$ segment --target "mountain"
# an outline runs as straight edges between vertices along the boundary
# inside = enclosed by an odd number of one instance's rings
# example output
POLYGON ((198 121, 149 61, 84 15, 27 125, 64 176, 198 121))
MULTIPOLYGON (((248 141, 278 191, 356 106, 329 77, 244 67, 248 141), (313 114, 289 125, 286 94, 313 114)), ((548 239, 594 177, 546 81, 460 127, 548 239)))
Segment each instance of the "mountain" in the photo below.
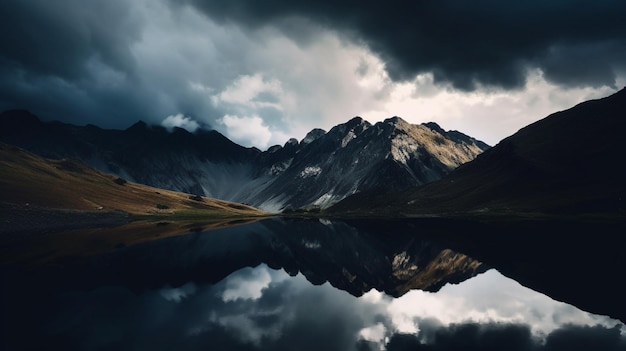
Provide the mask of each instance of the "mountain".
POLYGON ((100 172, 79 161, 66 159, 58 160, 45 159, 17 147, 0 143, 0 217, 0 233, 3 239, 7 239, 7 233, 12 234, 63 231, 77 229, 119 226, 128 223, 132 214, 135 220, 154 217, 158 220, 181 219, 185 216, 203 218, 206 222, 210 219, 233 218, 265 215, 260 210, 240 204, 212 199, 197 197, 182 193, 159 189, 129 182, 115 176, 100 172))
POLYGON ((441 180, 403 192, 388 194, 365 192, 346 199, 328 211, 333 213, 407 215, 442 213, 534 213, 538 212, 557 214, 602 213, 624 214, 626 194, 626 167, 623 163, 626 148, 623 137, 626 129, 626 90, 624 89, 608 97, 584 102, 567 110, 555 113, 522 129, 480 155, 474 160, 459 167, 441 180))
POLYGON ((280 162, 271 164, 270 173, 276 169, 277 178, 266 187, 263 195, 271 197, 262 204, 271 204, 275 202, 281 206, 286 205, 293 208, 319 207, 324 208, 354 193, 367 190, 386 191, 401 190, 436 180, 461 164, 470 160, 487 148, 485 144, 470 138, 466 141, 456 141, 448 137, 446 132, 441 133, 422 125, 412 125, 397 117, 391 118, 373 125, 357 116, 346 123, 334 127, 326 134, 313 138, 310 134, 298 145, 294 139, 280 151, 289 154, 280 158, 280 162), (308 143, 303 142, 314 139, 308 143))
POLYGON ((398 191, 437 180, 458 166, 473 159, 490 146, 456 131, 446 131, 434 123, 414 125, 396 117, 372 125, 358 116, 327 131, 315 128, 301 140, 291 139, 282 146, 276 145, 263 152, 255 148, 246 148, 234 143, 216 131, 200 131, 193 134, 177 127, 170 133, 164 128, 139 122, 125 130, 107 130, 91 125, 82 127, 56 122, 44 123, 27 111, 11 110, 0 114, 0 140, 21 147, 45 157, 57 159, 72 158, 80 160, 101 171, 114 174, 127 180, 156 187, 249 204, 273 212, 289 209, 325 208, 355 193, 365 191, 398 191))

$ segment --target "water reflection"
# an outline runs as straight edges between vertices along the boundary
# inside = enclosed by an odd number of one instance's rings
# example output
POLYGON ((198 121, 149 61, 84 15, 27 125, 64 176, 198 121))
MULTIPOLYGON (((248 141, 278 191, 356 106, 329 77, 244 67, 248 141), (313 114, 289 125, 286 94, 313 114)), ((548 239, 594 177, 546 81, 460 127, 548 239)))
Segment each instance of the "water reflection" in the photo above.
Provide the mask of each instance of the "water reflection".
POLYGON ((399 296, 412 289, 435 291, 448 282, 459 282, 486 270, 487 266, 465 255, 446 248, 440 244, 416 234, 393 230, 383 234, 364 231, 346 223, 314 220, 289 220, 274 218, 251 224, 173 237, 118 249, 112 253, 85 258, 73 256, 57 258, 54 265, 45 265, 32 272, 37 283, 54 279, 50 284, 86 287, 97 287, 105 284, 126 286, 135 291, 159 287, 165 284, 179 286, 190 281, 216 283, 236 270, 264 263, 276 269, 281 268, 291 275, 301 273, 313 284, 329 283, 358 297, 373 288, 393 296, 399 296))
POLYGON ((27 272, 14 267, 3 268, 2 298, 4 345, 6 349, 155 350, 472 350, 626 350, 626 328, 615 320, 587 313, 525 288, 492 269, 416 234, 390 233, 375 235, 343 223, 318 222, 296 222, 275 219, 245 226, 175 237, 120 249, 111 254, 78 261, 68 259, 27 272), (411 289, 416 287, 437 292, 411 289))

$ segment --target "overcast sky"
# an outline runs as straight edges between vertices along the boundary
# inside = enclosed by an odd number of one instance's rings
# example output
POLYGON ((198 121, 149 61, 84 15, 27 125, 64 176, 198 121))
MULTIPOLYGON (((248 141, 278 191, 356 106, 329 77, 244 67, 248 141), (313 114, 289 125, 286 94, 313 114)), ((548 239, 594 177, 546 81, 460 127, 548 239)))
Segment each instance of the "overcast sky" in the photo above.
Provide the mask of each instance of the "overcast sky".
POLYGON ((526 125, 552 113, 588 99, 606 96, 624 87, 626 78, 626 4, 623 0, 566 0, 507 2, 492 0, 387 1, 185 0, 39 0, 1 1, 0 7, 0 109, 25 108, 46 120, 59 120, 82 125, 90 123, 109 128, 125 128, 139 120, 169 126, 216 129, 243 145, 264 149, 293 137, 300 139, 312 128, 328 129, 357 115, 373 123, 395 115, 414 123, 436 121, 445 129, 457 129, 492 145, 526 125))

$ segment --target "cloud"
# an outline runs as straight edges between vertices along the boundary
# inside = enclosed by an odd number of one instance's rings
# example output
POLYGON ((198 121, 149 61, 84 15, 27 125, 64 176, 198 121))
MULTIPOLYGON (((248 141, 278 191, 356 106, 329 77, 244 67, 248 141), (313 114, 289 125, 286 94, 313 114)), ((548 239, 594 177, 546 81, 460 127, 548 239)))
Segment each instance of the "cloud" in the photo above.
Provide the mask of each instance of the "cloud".
POLYGON ((225 279, 226 288, 223 293, 222 297, 225 302, 241 299, 257 299, 261 297, 263 289, 267 288, 269 284, 272 280, 270 275, 267 270, 261 270, 249 268, 245 268, 231 275, 225 279))
POLYGON ((258 116, 245 116, 241 117, 234 115, 225 115, 218 121, 226 127, 226 134, 235 141, 240 143, 245 146, 259 145, 261 147, 267 147, 272 135, 271 131, 269 129, 264 123, 263 119, 258 116))
MULTIPOLYGON (((11 36, 3 36, 0 53, 0 109, 26 108, 45 120, 59 120, 80 125, 90 123, 109 128, 126 128, 139 120, 160 125, 164 116, 183 114, 203 125, 213 125, 224 116, 259 116, 273 133, 272 143, 282 144, 291 137, 301 138, 314 127, 328 128, 380 103, 385 94, 379 95, 384 86, 368 79, 380 73, 371 68, 365 75, 356 71, 362 62, 375 63, 377 59, 361 46, 341 41, 336 34, 303 20, 292 20, 292 26, 312 35, 305 45, 294 41, 289 34, 270 28, 252 32, 236 24, 214 21, 184 3, 140 0, 129 3, 114 0, 110 2, 63 0, 53 4, 43 1, 0 4, 0 25, 11 36), (39 35, 41 29, 47 35, 39 35)), ((241 141, 251 146, 251 139, 241 141)), ((263 135, 254 139, 264 142, 263 135)))
POLYGON ((188 283, 178 288, 165 287, 160 290, 160 293, 163 298, 168 301, 172 301, 178 303, 189 296, 195 293, 197 289, 196 285, 193 283, 188 283))
POLYGON ((161 123, 161 125, 171 131, 174 127, 182 128, 192 133, 196 131, 200 126, 200 124, 188 116, 184 116, 183 114, 177 114, 175 115, 171 115, 165 118, 161 123))
POLYGON ((0 30, 11 35, 2 36, 0 58, 3 67, 0 71, 0 106, 21 106, 29 109, 45 118, 49 118, 53 115, 60 119, 110 125, 116 120, 133 114, 135 121, 144 116, 138 111, 146 110, 145 101, 139 102, 143 89, 139 89, 138 72, 139 63, 132 50, 132 44, 139 40, 144 22, 141 11, 123 1, 83 1, 66 0, 53 3, 35 0, 31 2, 3 2, 0 9, 0 30))
POLYGON ((489 323, 522 324, 527 325, 534 335, 545 335, 565 324, 598 325, 613 327, 616 323, 605 317, 592 315, 538 293, 522 286, 513 280, 509 279, 492 269, 458 285, 446 285, 436 294, 419 291, 412 291, 398 298, 390 300, 387 308, 395 330, 406 333, 424 329, 420 321, 435 319, 442 325, 473 323, 489 323))
POLYGON ((531 1, 513 5, 493 0, 465 1, 417 1, 409 2, 394 0, 382 3, 377 1, 303 1, 293 2, 281 0, 259 2, 251 0, 238 1, 235 6, 214 0, 194 0, 193 4, 218 21, 233 21, 255 28, 265 26, 285 26, 281 20, 296 17, 302 17, 341 32, 347 37, 361 40, 384 60, 390 77, 396 81, 411 80, 418 74, 433 73, 436 83, 449 83, 456 89, 471 91, 483 86, 517 90, 525 85, 527 69, 543 69, 552 82, 565 85, 574 81, 576 86, 615 86, 616 72, 626 65, 623 60, 626 26, 621 18, 626 11, 626 4, 618 1, 608 1, 601 4, 581 0, 573 1, 559 0, 546 3, 531 1), (581 54, 570 57, 567 53, 578 52, 590 47, 596 47, 592 54, 581 54), (563 63, 557 69, 550 64, 554 60, 563 63))
POLYGON ((292 137, 301 139, 313 128, 330 128, 368 110, 380 107, 386 98, 390 82, 384 71, 382 62, 362 47, 341 41, 333 32, 320 31, 315 40, 311 40, 306 46, 298 45, 280 33, 268 29, 257 33, 256 42, 250 46, 246 57, 255 56, 254 62, 246 62, 244 66, 253 68, 252 73, 238 76, 227 86, 214 92, 210 96, 213 107, 222 111, 226 114, 241 116, 259 116, 276 136, 279 131, 285 136, 281 141, 275 136, 271 143, 282 144, 292 137), (365 64, 368 69, 363 71, 365 64), (256 46, 262 42, 263 46, 256 46))
POLYGON ((545 341, 532 335, 528 327, 521 324, 511 324, 489 323, 484 324, 470 323, 456 324, 446 327, 431 322, 424 323, 425 327, 419 334, 393 334, 384 348, 388 351, 421 350, 438 351, 467 350, 504 350, 531 351, 571 351, 596 349, 601 350, 614 351, 623 350, 626 345, 626 339, 620 335, 619 328, 608 328, 600 326, 582 326, 566 325, 550 333, 545 337, 545 341))
MULTIPOLYGON (((364 111, 361 116, 371 121, 381 120, 392 114, 400 116, 411 123, 436 122, 446 129, 455 129, 493 145, 505 137, 513 134, 523 127, 555 112, 569 108, 583 101, 600 98, 612 94, 614 89, 607 87, 598 88, 582 87, 563 88, 544 79, 545 74, 539 70, 529 72, 525 88, 514 91, 502 91, 466 93, 448 89, 438 89, 432 74, 420 75, 410 82, 395 84, 384 104, 377 110, 364 111)), ((620 81, 621 84, 626 84, 626 81, 620 81)))
POLYGON ((546 339, 545 350, 569 350, 573 351, 594 349, 611 351, 626 350, 626 339, 618 327, 608 328, 599 325, 591 326, 585 326, 567 325, 551 333, 546 339))
POLYGON ((347 1, 285 1, 281 0, 228 2, 213 0, 153 1, 37 0, 16 2, 0 2, 0 31, 11 34, 0 37, 0 110, 24 107, 45 120, 56 120, 83 125, 89 123, 108 128, 126 128, 139 120, 159 125, 165 116, 185 115, 202 126, 210 125, 230 136, 221 121, 225 116, 260 117, 259 136, 241 132, 238 142, 263 148, 272 144, 282 144, 291 137, 302 139, 312 128, 328 129, 357 115, 374 122, 396 115, 416 123, 435 121, 447 129, 457 129, 493 144, 525 125, 584 98, 604 96, 626 84, 626 23, 620 19, 626 4, 615 0, 595 4, 579 1, 526 2, 512 5, 492 0, 481 0, 468 3, 456 0, 403 2, 347 1))
POLYGON ((226 103, 228 104, 239 105, 253 109, 264 108, 273 108, 279 110, 283 110, 280 102, 281 98, 284 93, 280 81, 275 79, 267 80, 259 73, 252 75, 245 75, 238 78, 222 92, 212 97, 212 100, 215 105, 226 103))
POLYGON ((139 38, 141 25, 139 13, 125 2, 117 0, 104 2, 68 0, 52 3, 40 0, 26 2, 3 2, 0 29, 4 34, 0 40, 3 63, 25 72, 57 77, 70 80, 78 79, 89 74, 89 64, 96 61, 124 74, 132 75, 136 63, 128 44, 139 38), (116 19, 113 26, 111 19, 116 19))
POLYGON ((540 67, 547 80, 561 86, 576 87, 596 87, 607 86, 617 89, 618 87, 616 75, 626 66, 622 63, 626 62, 626 50, 624 50, 624 41, 609 40, 596 42, 582 43, 578 45, 554 45, 547 49, 543 56, 539 59, 541 63, 540 67))

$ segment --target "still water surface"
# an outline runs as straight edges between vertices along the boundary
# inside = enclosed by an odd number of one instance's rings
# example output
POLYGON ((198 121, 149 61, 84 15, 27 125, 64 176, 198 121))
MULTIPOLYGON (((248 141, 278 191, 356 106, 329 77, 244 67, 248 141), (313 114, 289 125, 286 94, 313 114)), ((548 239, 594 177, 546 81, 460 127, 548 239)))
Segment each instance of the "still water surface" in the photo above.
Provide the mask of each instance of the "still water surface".
POLYGON ((362 226, 322 220, 294 221, 275 218, 246 225, 189 234, 121 248, 111 253, 87 259, 66 259, 55 264, 22 271, 15 267, 3 268, 3 346, 8 350, 34 349, 101 350, 612 350, 626 350, 626 327, 617 320, 589 313, 526 288, 492 268, 432 240, 432 235, 408 234, 392 230, 382 233, 380 228, 395 228, 384 225, 369 231, 362 226))

